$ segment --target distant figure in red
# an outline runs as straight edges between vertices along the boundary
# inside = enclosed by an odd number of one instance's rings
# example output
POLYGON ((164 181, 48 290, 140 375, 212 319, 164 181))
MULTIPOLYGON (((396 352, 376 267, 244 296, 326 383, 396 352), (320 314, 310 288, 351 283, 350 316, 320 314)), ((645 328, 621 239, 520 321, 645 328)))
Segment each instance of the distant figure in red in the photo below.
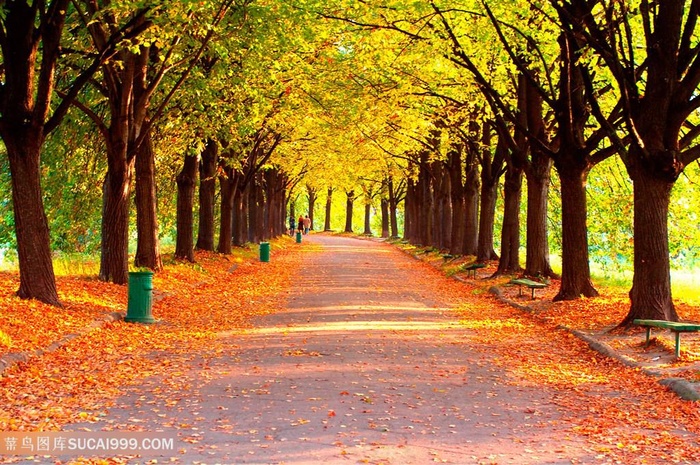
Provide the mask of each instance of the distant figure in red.
POLYGON ((303 233, 304 229, 304 219, 303 215, 300 215, 300 216, 297 223, 297 229, 299 233, 303 233))

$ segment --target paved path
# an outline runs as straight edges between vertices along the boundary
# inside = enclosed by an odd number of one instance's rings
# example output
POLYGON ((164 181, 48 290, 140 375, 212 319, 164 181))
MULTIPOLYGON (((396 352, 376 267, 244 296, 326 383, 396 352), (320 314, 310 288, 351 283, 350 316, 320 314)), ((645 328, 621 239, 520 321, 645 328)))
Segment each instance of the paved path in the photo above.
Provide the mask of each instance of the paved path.
MULTIPOLYGON (((582 441, 568 438, 550 391, 510 384, 504 372, 493 364, 484 343, 457 322, 446 301, 441 300, 436 280, 448 279, 419 273, 425 266, 389 246, 373 241, 325 236, 304 237, 306 263, 300 268, 286 309, 262 319, 244 335, 221 334, 227 348, 214 357, 192 360, 180 386, 164 385, 156 378, 127 394, 109 414, 108 424, 136 424, 147 430, 175 430, 186 439, 173 460, 180 463, 265 464, 344 464, 365 463, 416 464, 439 463, 476 464, 483 463, 544 464, 597 463, 582 441)), ((157 459, 166 464, 170 457, 157 459)))

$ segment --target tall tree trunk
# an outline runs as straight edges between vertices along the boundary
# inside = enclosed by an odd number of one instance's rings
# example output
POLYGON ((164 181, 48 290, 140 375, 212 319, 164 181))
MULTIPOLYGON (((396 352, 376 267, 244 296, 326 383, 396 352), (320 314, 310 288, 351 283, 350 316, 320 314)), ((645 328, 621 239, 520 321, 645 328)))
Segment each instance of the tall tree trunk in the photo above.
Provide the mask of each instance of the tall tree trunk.
POLYGON ((416 225, 419 239, 418 244, 425 246, 431 246, 433 243, 433 224, 434 194, 428 162, 428 152, 421 153, 421 162, 419 166, 419 170, 418 183, 416 187, 417 198, 417 202, 415 206, 419 216, 416 225))
POLYGON ((678 322, 679 318, 672 300, 668 237, 668 215, 671 193, 675 180, 675 176, 672 170, 664 171, 659 169, 659 160, 673 160, 673 154, 653 154, 647 164, 643 155, 634 151, 641 150, 634 146, 629 153, 634 162, 627 167, 633 181, 634 207, 634 271, 633 284, 629 294, 631 302, 630 310, 620 326, 628 325, 636 318, 658 319, 678 322))
POLYGON ((255 197, 256 199, 254 203, 256 207, 255 221, 250 223, 255 225, 252 230, 252 234, 249 235, 249 241, 255 243, 265 239, 266 223, 265 209, 270 199, 265 197, 265 192, 263 187, 264 183, 264 178, 262 173, 258 173, 256 176, 255 189, 255 197))
POLYGON ((527 182, 527 202, 526 261, 525 274, 529 276, 538 276, 549 277, 554 275, 549 262, 549 251, 547 231, 547 221, 549 181, 549 176, 551 169, 551 159, 540 155, 534 169, 528 171, 527 182))
POLYGON ((228 167, 224 170, 226 175, 219 177, 220 184, 221 200, 220 226, 219 239, 217 249, 218 253, 229 254, 232 252, 232 232, 233 222, 234 196, 237 189, 238 178, 233 169, 228 167))
POLYGON ((284 193, 285 193, 286 176, 277 168, 273 168, 264 171, 265 184, 268 208, 266 235, 263 239, 267 239, 281 235, 287 229, 285 205, 284 193))
POLYGON ((100 271, 100 279, 118 284, 126 284, 128 280, 128 251, 130 186, 133 174, 136 154, 134 143, 135 134, 140 132, 145 114, 145 108, 136 115, 133 107, 134 89, 139 78, 143 79, 143 74, 148 58, 145 54, 136 54, 125 49, 121 54, 123 64, 117 72, 113 67, 103 66, 103 72, 108 80, 115 82, 115 88, 110 88, 109 98, 111 114, 110 125, 106 133, 107 156, 107 172, 103 189, 102 248, 100 271))
MULTIPOLYGON (((517 123, 514 133, 514 146, 511 146, 508 154, 504 154, 506 169, 504 183, 504 209, 501 236, 501 252, 498 267, 494 275, 513 274, 521 272, 520 259, 520 211, 522 196, 523 173, 527 162, 527 142, 525 132, 519 128, 527 127, 527 80, 522 73, 518 76, 517 97, 517 104, 518 108, 517 123)), ((498 132, 499 142, 503 141, 509 136, 507 127, 499 126, 498 132)))
POLYGON ((560 290, 553 300, 555 301, 576 299, 581 296, 590 297, 596 297, 598 293, 591 282, 588 249, 586 182, 588 171, 586 166, 561 166, 558 170, 560 176, 562 211, 562 276, 560 290))
MULTIPOLYGON (((243 245, 247 236, 247 204, 246 200, 248 192, 248 188, 240 189, 240 180, 237 184, 237 188, 234 193, 233 201, 232 232, 232 244, 239 247, 243 245)), ((237 178, 241 176, 240 174, 236 174, 237 178)))
POLYGON ((44 209, 41 185, 41 151, 47 132, 47 124, 55 83, 55 71, 60 53, 61 38, 65 22, 68 0, 53 1, 48 9, 40 8, 37 3, 19 1, 3 2, 2 39, 2 80, 0 104, 0 135, 3 139, 10 166, 15 229, 19 267, 20 283, 17 295, 21 298, 33 298, 55 306, 61 305, 57 292, 51 254, 49 225, 44 209))
MULTIPOLYGON (((525 275, 532 276, 554 277, 549 260, 549 251, 547 229, 548 197, 552 160, 533 145, 530 149, 530 162, 525 171, 527 182, 527 229, 526 260, 525 275)), ((546 140, 542 108, 543 101, 542 96, 529 84, 526 88, 527 100, 527 121, 530 131, 541 140, 546 140)))
POLYGON ((184 160, 183 167, 176 179, 178 191, 177 200, 176 223, 176 237, 175 258, 191 262, 195 262, 194 249, 194 241, 193 234, 194 230, 193 219, 194 197, 196 185, 196 179, 199 162, 199 156, 191 156, 185 155, 184 160))
POLYGON ((479 204, 479 181, 478 166, 475 155, 469 154, 467 158, 465 166, 466 172, 464 187, 465 209, 464 218, 465 229, 464 236, 464 254, 469 255, 476 255, 478 243, 478 220, 479 214, 478 210, 479 204))
POLYGON ((294 234, 294 230, 298 228, 296 212, 296 204, 294 201, 290 201, 289 212, 290 227, 294 222, 294 227, 292 231, 291 232, 292 236, 294 234))
POLYGON ((381 238, 387 238, 390 236, 389 225, 389 200, 383 194, 380 202, 381 216, 381 238))
POLYGON ((278 200, 276 196, 276 186, 270 184, 270 171, 274 171, 271 169, 266 169, 261 174, 261 195, 264 199, 261 219, 262 223, 259 236, 260 241, 266 241, 277 235, 276 230, 274 230, 275 224, 278 217, 278 200))
POLYGON ((482 183, 480 196, 481 200, 477 249, 477 261, 482 262, 499 259, 498 255, 494 249, 494 232, 496 204, 498 188, 498 184, 489 183, 482 183))
POLYGON ((2 135, 6 147, 9 160, 11 176, 15 227, 20 276, 20 284, 17 294, 20 298, 33 298, 52 305, 61 306, 57 292, 50 248, 50 237, 48 223, 44 208, 40 179, 40 156, 43 137, 40 130, 20 125, 11 129, 10 125, 2 124, 2 135))
POLYGON ((372 236, 371 225, 371 204, 367 203, 364 206, 364 229, 363 234, 367 236, 372 236))
POLYGON ((118 284, 128 284, 128 247, 129 213, 130 182, 132 177, 133 161, 127 163, 124 156, 121 163, 114 163, 108 170, 103 185, 103 203, 100 271, 99 275, 101 280, 118 284))
POLYGON ((520 250, 520 208, 522 193, 522 187, 523 169, 510 162, 505 175, 504 190, 504 207, 503 220, 501 234, 501 251, 498 268, 495 274, 496 276, 504 274, 514 274, 521 271, 519 256, 520 250))
POLYGON ((404 226, 404 239, 413 244, 418 244, 421 240, 419 224, 418 225, 420 214, 419 215, 418 187, 412 178, 408 178, 407 183, 404 211, 405 211, 404 226))
POLYGON ((494 157, 491 156, 489 145, 484 144, 487 148, 482 150, 481 163, 481 201, 477 253, 477 261, 482 262, 499 259, 494 249, 494 232, 496 203, 497 199, 499 182, 503 172, 503 168, 507 154, 507 147, 504 141, 499 136, 494 157))
POLYGON ((353 212, 355 196, 354 191, 346 191, 346 216, 345 227, 344 232, 349 233, 353 233, 353 212))
POLYGON ((389 204, 390 228, 391 237, 397 238, 399 237, 398 224, 398 204, 397 197, 393 180, 390 176, 388 180, 389 204))
POLYGON ((162 262, 159 247, 158 233, 155 164, 155 155, 153 149, 150 133, 140 147, 136 154, 135 171, 136 175, 135 192, 137 220, 137 247, 134 262, 135 267, 145 267, 155 271, 162 270, 162 262))
POLYGON ((214 219, 215 205, 216 173, 218 162, 218 144, 214 139, 209 139, 202 154, 199 169, 200 186, 199 189, 199 215, 198 236, 196 248, 200 250, 214 251, 214 242, 215 232, 214 219))
POLYGON ((308 213, 310 221, 310 230, 313 231, 314 229, 314 216, 315 204, 318 196, 316 189, 307 184, 308 201, 309 209, 308 213))
POLYGON ((436 205, 434 219, 434 245, 440 249, 449 249, 451 247, 452 225, 452 216, 451 193, 450 177, 447 168, 443 162, 435 162, 432 169, 433 173, 433 179, 437 182, 435 183, 436 205))
POLYGON ((577 39, 573 33, 565 32, 560 35, 559 40, 561 55, 561 71, 558 110, 556 116, 559 132, 559 147, 554 159, 556 169, 560 178, 562 210, 562 273, 560 289, 553 301, 577 299, 581 296, 594 297, 598 294, 591 281, 590 274, 588 246, 586 183, 589 172, 594 163, 590 156, 585 137, 590 105, 584 90, 583 68, 579 57, 584 46, 577 39))
POLYGON ((330 186, 327 191, 326 203, 325 212, 325 218, 324 231, 331 231, 331 216, 332 200, 332 196, 334 189, 330 186))
POLYGON ((465 227, 464 216, 465 212, 464 195, 464 190, 462 178, 462 155, 464 148, 464 144, 456 144, 447 155, 448 159, 448 170, 450 177, 450 194, 452 206, 451 211, 452 211, 450 249, 450 253, 454 255, 460 255, 464 254, 464 239, 465 227))

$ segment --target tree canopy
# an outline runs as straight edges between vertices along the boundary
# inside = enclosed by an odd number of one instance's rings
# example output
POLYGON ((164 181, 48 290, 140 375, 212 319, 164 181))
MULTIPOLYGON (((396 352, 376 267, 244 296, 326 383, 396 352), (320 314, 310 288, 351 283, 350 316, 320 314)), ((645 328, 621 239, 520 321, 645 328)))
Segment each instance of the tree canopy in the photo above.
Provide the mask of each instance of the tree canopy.
POLYGON ((562 279, 558 300, 598 295, 590 279, 589 264, 634 270, 630 317, 677 319, 670 290, 670 267, 694 267, 698 259, 697 199, 699 40, 696 3, 689 0, 604 2, 593 0, 423 2, 226 0, 168 2, 116 0, 105 3, 57 0, 2 3, 0 117, 5 214, 0 219, 0 241, 6 256, 16 250, 21 280, 19 295, 59 305, 51 264, 51 251, 101 253, 101 279, 124 284, 132 251, 137 266, 159 269, 160 242, 180 244, 178 256, 191 258, 192 247, 213 248, 216 233, 219 251, 282 233, 296 206, 329 218, 332 203, 353 199, 365 206, 366 231, 379 225, 412 241, 485 260, 500 260, 499 271, 562 279), (549 265, 550 250, 562 257, 561 275, 549 265), (329 196, 325 211, 314 201, 329 196))

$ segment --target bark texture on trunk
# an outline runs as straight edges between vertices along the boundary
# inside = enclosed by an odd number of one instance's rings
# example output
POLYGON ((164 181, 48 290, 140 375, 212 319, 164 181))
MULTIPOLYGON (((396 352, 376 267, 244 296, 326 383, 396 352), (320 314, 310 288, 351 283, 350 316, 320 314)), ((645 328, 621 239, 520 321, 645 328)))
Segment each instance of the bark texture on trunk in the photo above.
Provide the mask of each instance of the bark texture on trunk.
POLYGON ((347 191, 346 194, 346 216, 344 232, 351 233, 353 232, 353 213, 355 196, 354 191, 347 191))
POLYGON ((217 252, 225 254, 230 254, 232 250, 232 235, 233 221, 234 199, 235 193, 237 189, 237 178, 232 168, 224 168, 225 175, 219 176, 221 199, 220 228, 217 252))
POLYGON ((176 233, 176 237, 175 258, 191 262, 195 262, 194 249, 194 214, 193 214, 197 172, 199 163, 199 157, 185 155, 182 169, 176 178, 177 188, 176 233))
POLYGON ((151 138, 149 134, 136 154, 135 169, 136 176, 135 189, 135 196, 137 219, 137 248, 134 260, 135 267, 145 267, 155 271, 161 270, 163 265, 160 253, 158 235, 155 159, 151 138))
MULTIPOLYGON (((503 173, 503 169, 507 155, 508 157, 506 143, 499 137, 495 152, 492 157, 490 149, 482 150, 481 155, 481 201, 477 250, 477 262, 485 262, 491 260, 498 260, 499 258, 494 249, 494 236, 496 203, 497 199, 499 182, 503 173)), ((488 139, 490 142, 490 135, 488 139)))
POLYGON ((599 295, 591 282, 588 250, 586 185, 587 169, 570 171, 566 170, 559 170, 560 174, 562 210, 562 276, 560 289, 553 301, 572 300, 581 297, 594 297, 599 295))
POLYGON ((20 298, 33 298, 52 305, 61 306, 56 287, 51 253, 49 224, 45 213, 41 183, 41 153, 47 132, 51 131, 63 117, 54 113, 52 128, 48 123, 55 83, 55 73, 60 51, 60 41, 64 27, 68 0, 59 0, 51 3, 51 8, 44 12, 37 3, 19 1, 3 2, 2 87, 0 102, 0 133, 6 149, 10 167, 13 204, 14 225, 17 243, 20 282, 17 294, 20 298))
POLYGON ((52 305, 61 306, 56 287, 50 247, 50 235, 48 223, 44 208, 40 179, 40 154, 42 137, 36 134, 31 138, 31 132, 17 131, 12 134, 3 134, 8 154, 11 176, 15 227, 20 276, 20 283, 17 295, 21 298, 33 298, 52 305))
POLYGON ((464 225, 465 211, 464 188, 462 178, 463 167, 462 166, 462 156, 464 149, 464 144, 456 144, 447 154, 450 179, 450 194, 452 206, 451 211, 452 211, 450 247, 450 254, 456 255, 460 255, 464 254, 464 245, 465 223, 464 225))
POLYGON ((478 167, 474 154, 469 154, 465 164, 465 171, 464 196, 465 200, 464 227, 464 243, 463 250, 465 255, 476 255, 477 251, 478 241, 479 193, 480 186, 479 181, 478 167))
POLYGON ((388 181, 389 203, 390 225, 390 231, 391 237, 399 238, 398 217, 398 213, 397 215, 399 201, 395 186, 392 178, 390 177, 388 181))
POLYGON ((534 277, 550 277, 554 276, 549 260, 549 249, 547 231, 547 214, 548 208, 549 176, 552 164, 550 158, 540 156, 534 164, 534 168, 528 171, 527 182, 527 202, 526 261, 525 274, 534 277))
POLYGON ((103 184, 103 201, 101 254, 100 279, 107 282, 112 282, 116 284, 128 284, 128 242, 130 182, 133 168, 133 161, 125 166, 114 167, 108 171, 103 184))
POLYGON ((210 251, 214 251, 215 225, 215 202, 216 180, 216 171, 218 163, 218 145, 216 141, 210 139, 202 153, 199 168, 199 221, 196 248, 200 250, 210 251))
POLYGON ((390 236, 389 223, 389 199, 383 196, 380 201, 381 217, 381 238, 387 238, 390 236))
POLYGON ((495 275, 510 274, 515 274, 521 272, 520 257, 520 209, 522 194, 522 187, 523 173, 522 169, 510 163, 505 174, 504 191, 504 207, 503 220, 501 234, 501 250, 498 268, 495 275))
POLYGON ((309 209, 308 213, 310 221, 310 231, 314 231, 314 213, 316 201, 318 197, 317 190, 311 186, 307 184, 308 201, 309 209))
MULTIPOLYGON (((674 176, 660 176, 660 170, 652 162, 652 166, 639 163, 629 167, 633 178, 634 208, 634 271, 633 284, 629 294, 631 302, 630 311, 621 324, 623 326, 630 324, 634 318, 657 319, 675 321, 679 319, 672 299, 668 236, 668 214, 672 187, 675 181, 674 176)), ((665 158, 663 154, 655 154, 657 161, 665 158)))
POLYGON ((371 225, 371 204, 365 204, 364 209, 364 229, 363 234, 367 236, 372 236, 371 225))
POLYGON ((329 187, 327 190, 326 204, 325 209, 325 214, 324 231, 331 231, 331 224, 332 202, 333 188, 329 187))

